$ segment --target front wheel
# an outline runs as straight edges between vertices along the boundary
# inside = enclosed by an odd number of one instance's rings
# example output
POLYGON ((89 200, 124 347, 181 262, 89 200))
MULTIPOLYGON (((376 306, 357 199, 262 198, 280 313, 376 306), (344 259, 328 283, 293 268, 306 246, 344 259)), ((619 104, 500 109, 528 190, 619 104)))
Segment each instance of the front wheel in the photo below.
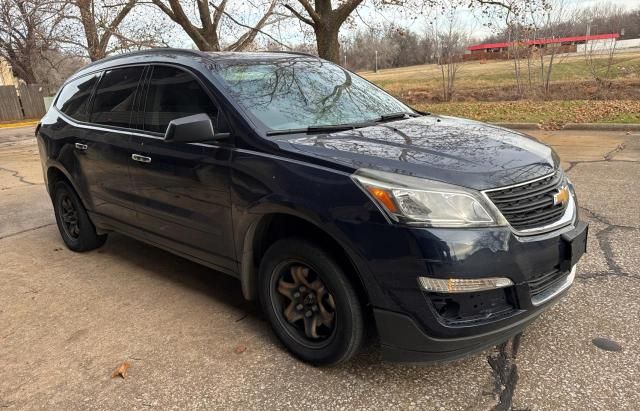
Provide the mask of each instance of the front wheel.
POLYGON ((281 240, 272 245, 266 253, 260 266, 260 299, 262 307, 278 337, 291 352, 304 361, 318 365, 331 365, 346 361, 356 353, 362 342, 364 330, 362 308, 356 292, 339 265, 332 256, 323 249, 302 239, 291 238, 281 240))

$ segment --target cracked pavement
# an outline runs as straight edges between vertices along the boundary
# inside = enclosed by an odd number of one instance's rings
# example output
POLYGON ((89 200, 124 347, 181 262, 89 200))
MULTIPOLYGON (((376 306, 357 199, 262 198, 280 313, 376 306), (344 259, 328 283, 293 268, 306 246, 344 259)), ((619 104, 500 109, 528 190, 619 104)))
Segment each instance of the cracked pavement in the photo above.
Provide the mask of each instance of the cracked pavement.
POLYGON ((568 131, 554 132, 539 131, 531 133, 556 148, 578 192, 582 217, 590 222, 588 253, 579 265, 576 281, 569 294, 518 337, 491 350, 454 362, 424 367, 382 363, 374 341, 368 344, 360 355, 346 365, 321 369, 308 366, 291 358, 274 337, 258 309, 242 299, 239 284, 234 279, 120 235, 112 235, 103 249, 78 255, 67 250, 60 239, 44 184, 32 127, 0 130, 0 367, 4 372, 0 384, 0 409, 191 408, 269 409, 273 408, 490 410, 635 409, 640 401, 640 329, 639 268, 640 257, 640 133, 568 131), (623 347, 619 352, 601 350, 592 344, 594 338, 611 339, 623 347), (124 360, 131 362, 128 379, 111 379, 111 373, 124 360), (237 346, 247 347, 237 355, 237 346))

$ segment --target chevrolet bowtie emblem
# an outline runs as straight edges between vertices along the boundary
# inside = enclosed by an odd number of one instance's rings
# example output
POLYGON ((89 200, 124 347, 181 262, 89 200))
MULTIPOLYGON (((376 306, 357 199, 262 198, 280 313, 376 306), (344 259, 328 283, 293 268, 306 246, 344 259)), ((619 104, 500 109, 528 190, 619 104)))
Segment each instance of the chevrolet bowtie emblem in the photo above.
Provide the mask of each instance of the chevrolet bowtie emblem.
POLYGON ((569 189, 567 186, 563 186, 553 197, 554 203, 554 205, 558 205, 560 204, 565 205, 569 200, 570 194, 569 189))

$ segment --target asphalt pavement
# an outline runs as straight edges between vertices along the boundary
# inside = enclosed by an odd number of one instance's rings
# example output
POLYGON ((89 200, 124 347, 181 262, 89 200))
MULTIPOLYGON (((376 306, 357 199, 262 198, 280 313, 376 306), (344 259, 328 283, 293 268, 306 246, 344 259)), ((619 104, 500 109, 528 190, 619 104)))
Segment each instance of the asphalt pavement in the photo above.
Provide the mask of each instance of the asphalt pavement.
POLYGON ((640 390, 640 133, 575 131, 548 132, 528 131, 556 148, 578 192, 581 216, 590 222, 588 253, 579 265, 577 279, 569 294, 529 327, 519 339, 459 361, 427 366, 398 365, 382 362, 375 341, 371 341, 357 358, 346 364, 330 368, 313 368, 292 358, 276 340, 256 305, 243 300, 238 282, 229 277, 115 233, 101 250, 79 254, 66 249, 57 231, 50 202, 43 185, 42 172, 32 127, 0 130, 0 371, 0 409, 167 409, 171 408, 208 409, 429 409, 605 410, 638 409, 640 390), (125 360, 130 364, 127 378, 112 378, 112 372, 125 360))

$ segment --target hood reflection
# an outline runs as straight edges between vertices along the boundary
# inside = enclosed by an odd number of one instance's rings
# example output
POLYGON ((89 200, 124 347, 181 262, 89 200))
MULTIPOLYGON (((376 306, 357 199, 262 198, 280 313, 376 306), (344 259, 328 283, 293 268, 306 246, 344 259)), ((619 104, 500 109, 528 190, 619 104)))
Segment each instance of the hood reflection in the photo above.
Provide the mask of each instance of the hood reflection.
POLYGON ((449 117, 425 116, 390 123, 318 136, 308 136, 287 140, 296 150, 356 167, 367 167, 444 181, 478 189, 486 189, 529 180, 552 172, 556 164, 552 149, 523 134, 478 122, 449 117))

